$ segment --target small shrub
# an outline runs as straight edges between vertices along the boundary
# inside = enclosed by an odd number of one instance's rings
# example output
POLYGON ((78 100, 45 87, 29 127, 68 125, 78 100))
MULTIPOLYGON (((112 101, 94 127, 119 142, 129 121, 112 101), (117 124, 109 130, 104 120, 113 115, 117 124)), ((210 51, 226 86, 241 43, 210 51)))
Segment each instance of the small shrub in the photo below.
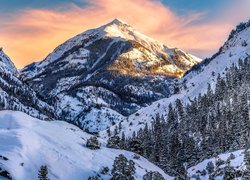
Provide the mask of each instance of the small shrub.
POLYGON ((98 176, 91 176, 87 178, 89 179, 87 180, 99 180, 98 176))
POLYGON ((205 169, 204 168, 201 172, 201 176, 206 176, 207 173, 205 169))
POLYGON ((136 160, 140 159, 140 156, 138 154, 134 154, 133 157, 133 159, 138 159, 136 160))
POLYGON ((225 160, 224 162, 223 160, 219 158, 215 163, 217 167, 221 166, 221 165, 225 164, 225 160))
POLYGON ((232 152, 228 158, 230 160, 232 160, 236 158, 234 154, 232 152))
POLYGON ((208 174, 212 174, 214 171, 214 165, 212 161, 208 162, 208 163, 206 167, 207 172, 208 170, 208 174))
POLYGON ((87 140, 86 147, 88 147, 88 148, 93 150, 100 149, 100 144, 96 136, 93 136, 87 140))
POLYGON ((151 172, 147 172, 143 177, 143 180, 164 180, 164 178, 159 172, 155 171, 154 172, 150 171, 151 172))
POLYGON ((110 138, 109 138, 107 143, 107 147, 109 148, 120 149, 120 145, 121 141, 119 136, 114 136, 110 138))
POLYGON ((106 175, 107 175, 109 171, 110 171, 108 167, 102 167, 100 171, 101 174, 106 175))

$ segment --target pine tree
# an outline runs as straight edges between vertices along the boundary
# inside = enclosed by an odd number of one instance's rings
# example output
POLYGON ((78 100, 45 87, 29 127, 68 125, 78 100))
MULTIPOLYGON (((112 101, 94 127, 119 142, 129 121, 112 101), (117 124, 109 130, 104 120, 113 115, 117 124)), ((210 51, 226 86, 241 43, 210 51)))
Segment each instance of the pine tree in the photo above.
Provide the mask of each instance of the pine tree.
POLYGON ((164 178, 159 172, 155 172, 154 170, 154 172, 150 171, 151 172, 147 172, 143 177, 143 180, 164 180, 164 178))
POLYGON ((235 169, 231 166, 230 165, 230 159, 227 163, 226 168, 225 166, 224 171, 223 180, 230 180, 235 179, 236 175, 236 173, 235 169))
POLYGON ((208 172, 208 174, 212 174, 214 171, 214 163, 211 161, 209 161, 206 167, 206 169, 208 172))
POLYGON ((121 140, 119 136, 114 136, 110 138, 109 138, 107 142, 107 147, 109 148, 120 149, 121 145, 121 140))
POLYGON ((100 144, 96 136, 93 136, 91 137, 87 140, 86 147, 88 147, 88 148, 93 150, 100 149, 100 144))
POLYGON ((245 153, 244 161, 246 168, 243 173, 243 180, 249 180, 250 178, 250 151, 248 150, 246 150, 245 153))
POLYGON ((119 156, 115 158, 112 171, 112 176, 111 180, 134 180, 135 169, 134 162, 132 160, 128 161, 126 157, 124 155, 120 154, 119 156))
POLYGON ((38 175, 39 180, 49 180, 48 175, 48 170, 46 164, 45 166, 41 166, 39 170, 38 175))

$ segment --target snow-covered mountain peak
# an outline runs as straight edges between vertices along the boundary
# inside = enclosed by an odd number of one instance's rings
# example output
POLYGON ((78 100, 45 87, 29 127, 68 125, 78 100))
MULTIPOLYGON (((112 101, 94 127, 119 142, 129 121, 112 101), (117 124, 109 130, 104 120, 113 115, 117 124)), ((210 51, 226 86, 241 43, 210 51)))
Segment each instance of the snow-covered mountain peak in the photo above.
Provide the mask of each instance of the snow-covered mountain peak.
POLYGON ((122 119, 140 108, 149 104, 161 98, 169 96, 173 91, 172 89, 173 79, 181 77, 188 70, 194 65, 200 62, 199 59, 177 48, 171 48, 138 32, 131 26, 119 20, 116 19, 111 22, 98 28, 86 31, 70 39, 59 46, 41 62, 33 63, 22 70, 21 77, 40 95, 50 103, 50 99, 57 99, 54 106, 58 108, 58 115, 69 121, 74 122, 82 128, 94 129, 98 131, 105 129, 116 121, 122 119), (90 124, 96 124, 97 121, 97 126, 90 124))
POLYGON ((131 26, 129 24, 124 21, 121 20, 117 18, 116 18, 109 23, 103 26, 107 26, 114 25, 122 26, 126 25, 127 26, 131 26))
MULTIPOLYGON (((114 20, 98 28, 88 30, 70 39, 59 46, 42 61, 28 66, 22 70, 25 79, 30 79, 36 74, 42 73, 47 65, 61 61, 68 62, 71 66, 77 63, 84 64, 91 64, 88 70, 95 68, 108 54, 111 50, 113 55, 109 59, 109 64, 110 63, 117 58, 124 55, 123 59, 129 57, 129 59, 133 59, 136 64, 143 64, 144 68, 155 66, 160 66, 155 74, 174 77, 181 77, 185 71, 202 60, 177 48, 173 48, 155 40, 137 31, 131 26, 121 20, 115 19, 114 20), (95 59, 93 58, 91 54, 95 54, 95 59), (77 60, 72 61, 72 57, 77 60)), ((140 66, 135 68, 140 69, 140 66)))
POLYGON ((94 32, 99 31, 99 34, 105 37, 117 38, 121 38, 125 40, 131 40, 136 41, 143 44, 144 45, 148 45, 148 47, 152 46, 154 50, 166 47, 166 48, 170 48, 172 47, 168 45, 164 45, 164 44, 153 39, 139 32, 130 25, 127 23, 118 19, 115 19, 109 23, 98 28, 91 32, 94 32))
MULTIPOLYGON (((185 76, 176 83, 176 87, 178 87, 179 92, 167 98, 162 99, 153 103, 149 106, 141 109, 128 117, 128 121, 121 124, 124 128, 125 135, 132 136, 134 130, 136 133, 140 128, 144 128, 146 123, 151 124, 152 120, 158 115, 166 115, 168 109, 168 105, 171 103, 174 104, 178 98, 185 103, 188 103, 200 95, 206 93, 208 88, 209 83, 214 91, 215 90, 217 79, 218 73, 222 77, 224 77, 229 68, 239 63, 239 60, 249 59, 250 51, 250 19, 248 22, 239 24, 236 29, 232 31, 228 39, 216 54, 215 54, 210 58, 205 60, 201 63, 193 67, 185 76), (131 126, 128 124, 134 124, 131 126)), ((110 129, 115 129, 115 126, 110 129)))
POLYGON ((6 71, 8 71, 8 73, 10 73, 14 75, 17 75, 18 71, 13 63, 8 56, 4 53, 3 48, 0 48, 0 70, 7 73, 6 71))

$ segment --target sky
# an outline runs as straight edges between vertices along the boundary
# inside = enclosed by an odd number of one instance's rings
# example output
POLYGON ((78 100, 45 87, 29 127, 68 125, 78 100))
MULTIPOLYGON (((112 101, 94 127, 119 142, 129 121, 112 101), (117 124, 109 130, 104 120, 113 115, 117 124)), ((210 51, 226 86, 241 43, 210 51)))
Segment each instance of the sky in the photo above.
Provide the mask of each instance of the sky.
POLYGON ((33 62, 42 60, 59 45, 68 39, 88 29, 98 27, 111 21, 116 18, 126 22, 142 33, 168 45, 176 47, 202 58, 208 57, 215 53, 227 38, 230 32, 237 24, 250 18, 250 0, 150 0, 47 0, 1 0, 0 7, 0 45, 19 69, 33 62))

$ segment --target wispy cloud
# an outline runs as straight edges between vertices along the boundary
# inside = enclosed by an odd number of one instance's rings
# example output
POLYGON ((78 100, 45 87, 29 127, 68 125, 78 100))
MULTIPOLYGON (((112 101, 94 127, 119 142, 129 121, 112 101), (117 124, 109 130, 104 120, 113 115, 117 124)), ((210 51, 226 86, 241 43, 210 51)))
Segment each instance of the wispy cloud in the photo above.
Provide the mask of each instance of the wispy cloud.
POLYGON ((211 19, 206 17, 206 12, 190 12, 182 16, 175 14, 171 9, 167 7, 159 1, 155 0, 126 0, 122 1, 112 0, 94 0, 90 1, 84 0, 88 4, 83 7, 79 7, 74 4, 69 4, 66 9, 65 7, 58 10, 31 9, 20 11, 14 14, 0 17, 0 44, 4 47, 14 60, 18 67, 22 67, 32 61, 42 59, 58 45, 73 36, 87 29, 99 26, 110 21, 115 18, 119 18, 127 22, 143 33, 167 44, 175 46, 194 53, 199 56, 206 56, 216 51, 226 38, 230 30, 239 22, 250 16, 250 12, 246 9, 250 4, 248 0, 240 0, 232 7, 227 7, 217 14, 211 19))

